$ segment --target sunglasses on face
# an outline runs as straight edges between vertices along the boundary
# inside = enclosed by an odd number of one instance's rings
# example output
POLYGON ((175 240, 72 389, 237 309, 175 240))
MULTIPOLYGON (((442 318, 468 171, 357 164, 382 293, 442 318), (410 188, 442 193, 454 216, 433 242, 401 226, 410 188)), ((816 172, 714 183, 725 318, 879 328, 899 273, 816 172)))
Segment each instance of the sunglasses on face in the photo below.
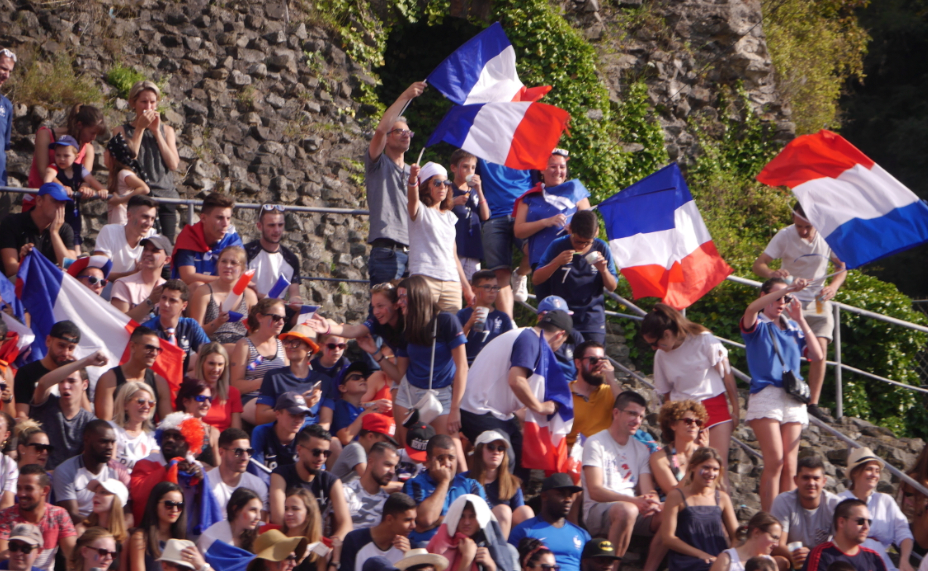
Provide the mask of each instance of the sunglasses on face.
POLYGON ((497 292, 501 289, 499 286, 485 285, 476 286, 476 287, 481 288, 487 291, 493 292, 497 292))
POLYGON ((302 341, 297 339, 292 339, 283 343, 285 348, 296 349, 306 344, 302 341))
POLYGON ((54 446, 49 444, 34 443, 30 443, 26 445, 35 448, 36 453, 40 453, 45 452, 52 453, 54 449, 54 446))
POLYGON ((505 452, 507 448, 505 444, 495 445, 497 444, 486 444, 486 449, 493 453, 500 452, 505 452))
POLYGON ((146 406, 153 406, 157 403, 153 400, 149 400, 144 398, 140 398, 136 400, 136 401, 138 405, 143 407, 146 406))
POLYGON ((345 350, 348 344, 344 343, 327 343, 326 345, 328 349, 333 351, 336 350, 345 350))
POLYGON ((792 303, 792 302, 794 298, 792 295, 788 294, 782 298, 784 302, 784 303, 788 304, 792 303))
POLYGON ((283 322, 286 318, 285 316, 274 314, 263 314, 266 316, 271 318, 274 323, 283 322))
POLYGON ((552 565, 546 564, 541 564, 537 567, 539 567, 544 571, 560 571, 560 566, 556 564, 552 565))
POLYGON ((227 450, 233 451, 235 457, 241 457, 246 454, 249 456, 253 456, 254 448, 248 448, 247 449, 241 448, 224 448, 227 450))
POLYGON ((851 521, 854 521, 858 526, 862 526, 866 525, 867 527, 871 527, 872 525, 872 521, 874 520, 870 519, 861 517, 860 518, 856 518, 851 521))
POLYGON ((689 418, 682 418, 678 420, 685 423, 688 426, 694 426, 700 427, 703 425, 703 421, 699 419, 689 418))
POLYGON ((153 345, 147 344, 143 347, 146 353, 157 355, 161 354, 163 352, 163 348, 153 345))
POLYGON ((407 136, 411 138, 414 136, 414 132, 410 130, 406 129, 394 129, 388 132, 388 134, 398 133, 401 136, 407 136))
POLYGON ((38 547, 16 541, 17 542, 11 542, 7 545, 10 552, 21 552, 27 555, 31 553, 33 550, 38 548, 38 547))
POLYGON ((607 359, 604 357, 592 356, 591 357, 587 357, 583 358, 589 362, 590 366, 594 366, 601 362, 605 361, 607 359))
POLYGON ((433 180, 430 185, 436 188, 440 188, 442 186, 448 186, 448 187, 452 186, 452 182, 448 180, 433 180))
POLYGON ((108 556, 114 559, 118 553, 115 551, 110 551, 104 548, 90 548, 98 553, 100 558, 105 558, 108 556))
POLYGON ((82 280, 86 280, 89 285, 95 285, 99 284, 101 288, 102 287, 106 287, 108 281, 102 278, 98 278, 95 276, 79 276, 78 279, 82 280))
POLYGON ((195 401, 199 403, 210 402, 212 402, 213 398, 212 396, 202 395, 196 395, 194 398, 195 401))
POLYGON ((183 510, 184 506, 184 501, 179 502, 169 501, 166 500, 162 502, 166 509, 166 510, 170 511, 175 509, 179 510, 183 510))
POLYGON ((286 561, 297 561, 298 559, 298 557, 296 555, 291 553, 286 559, 286 561))
POLYGON ((310 450, 311 454, 315 457, 320 457, 329 458, 331 454, 331 450, 326 450, 315 448, 310 450))

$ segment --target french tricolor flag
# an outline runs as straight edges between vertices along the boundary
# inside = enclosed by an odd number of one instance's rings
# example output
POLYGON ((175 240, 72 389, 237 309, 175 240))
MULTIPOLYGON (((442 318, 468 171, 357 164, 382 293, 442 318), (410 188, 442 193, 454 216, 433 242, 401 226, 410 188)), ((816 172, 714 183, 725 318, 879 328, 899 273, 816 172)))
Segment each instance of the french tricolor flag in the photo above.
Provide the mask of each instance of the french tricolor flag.
POLYGON ((907 249, 928 241, 928 207, 910 190, 841 136, 824 129, 815 134, 798 137, 788 144, 756 177, 767 186, 789 186, 800 203, 808 219, 821 234, 837 256, 851 269, 907 249))
POLYGON ((566 438, 572 428, 574 416, 572 395, 568 384, 552 350, 543 335, 539 335, 539 342, 541 347, 540 356, 532 375, 528 380, 529 388, 540 402, 553 401, 559 405, 556 413, 550 416, 539 415, 530 410, 526 411, 523 428, 524 434, 522 456, 522 466, 527 469, 536 469, 545 471, 547 475, 557 472, 564 473, 576 472, 576 467, 570 457, 566 438))
POLYGON ((283 299, 291 283, 285 276, 281 274, 278 279, 268 292, 267 297, 278 299, 283 299))
POLYGON ((449 111, 435 130, 426 146, 444 141, 469 152, 487 161, 520 170, 546 168, 551 152, 556 146, 571 117, 565 110, 547 104, 522 102, 504 102, 455 106, 449 111))
MULTIPOLYGON (((54 324, 69 319, 81 329, 81 339, 76 352, 79 359, 99 350, 104 351, 109 360, 106 369, 88 368, 88 375, 95 380, 107 369, 127 360, 129 356, 129 336, 139 324, 84 286, 76 279, 63 271, 34 249, 23 260, 16 278, 16 294, 32 317, 31 326, 35 336, 33 351, 37 358, 43 357, 47 352, 45 341, 54 324)), ((183 377, 184 353, 180 348, 166 342, 161 342, 162 352, 151 369, 166 379, 173 392, 178 389, 183 377)))
POLYGON ((481 103, 515 101, 536 101, 551 89, 550 85, 528 89, 520 81, 516 68, 516 57, 514 49, 498 21, 475 36, 459 48, 441 63, 426 79, 427 83, 438 90, 450 100, 459 105, 465 105, 481 103))
POLYGON ((677 309, 683 309, 695 302, 733 272, 719 254, 677 164, 671 164, 625 189, 599 204, 598 208, 604 219, 611 250, 617 265, 631 286, 636 299, 650 296, 662 298, 663 302, 677 309))

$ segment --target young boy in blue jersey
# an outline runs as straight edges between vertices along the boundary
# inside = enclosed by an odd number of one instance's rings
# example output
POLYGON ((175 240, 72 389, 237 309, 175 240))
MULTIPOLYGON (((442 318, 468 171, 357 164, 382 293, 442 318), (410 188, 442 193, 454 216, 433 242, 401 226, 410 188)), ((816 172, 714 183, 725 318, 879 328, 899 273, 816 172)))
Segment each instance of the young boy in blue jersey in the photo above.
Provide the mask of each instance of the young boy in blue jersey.
POLYGON ((471 282, 475 296, 474 307, 466 307, 457 313, 458 320, 463 324, 463 332, 467 338, 466 351, 469 366, 485 345, 498 336, 514 328, 512 320, 507 314, 494 307, 500 289, 495 272, 488 270, 482 270, 473 274, 471 282), (476 326, 479 314, 478 308, 483 308, 488 312, 481 326, 476 326))
POLYGON ((339 381, 337 389, 340 397, 335 400, 331 433, 335 435, 343 445, 347 445, 357 437, 362 428, 364 416, 371 413, 392 414, 392 405, 388 400, 374 401, 367 403, 362 402, 363 397, 367 391, 367 379, 371 373, 370 369, 365 362, 355 362, 348 366, 339 381))
POLYGON ((482 221, 487 220, 490 214, 489 206, 483 194, 480 176, 475 174, 477 159, 473 154, 458 148, 451 154, 449 171, 453 176, 453 194, 454 198, 452 211, 458 219, 455 225, 457 251, 467 279, 471 280, 474 273, 480 270, 480 260, 484 257, 482 241, 482 221))

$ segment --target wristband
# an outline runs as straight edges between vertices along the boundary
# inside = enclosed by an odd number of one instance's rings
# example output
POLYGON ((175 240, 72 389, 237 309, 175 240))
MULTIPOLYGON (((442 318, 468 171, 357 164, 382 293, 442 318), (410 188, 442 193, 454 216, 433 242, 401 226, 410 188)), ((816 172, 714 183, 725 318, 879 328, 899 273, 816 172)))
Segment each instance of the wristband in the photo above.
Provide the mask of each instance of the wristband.
POLYGON ((376 361, 378 364, 382 362, 385 358, 385 356, 381 351, 381 355, 379 359, 376 359, 376 361))
POLYGON ((327 320, 327 329, 325 333, 322 335, 329 335, 331 331, 331 325, 327 320))

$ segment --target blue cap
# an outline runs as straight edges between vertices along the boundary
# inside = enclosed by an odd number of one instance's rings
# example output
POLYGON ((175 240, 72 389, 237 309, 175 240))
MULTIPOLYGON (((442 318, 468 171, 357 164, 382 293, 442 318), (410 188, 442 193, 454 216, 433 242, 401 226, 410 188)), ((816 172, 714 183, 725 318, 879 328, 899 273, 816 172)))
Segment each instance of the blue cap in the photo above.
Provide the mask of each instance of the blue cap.
POLYGON ((61 184, 54 182, 49 182, 42 185, 39 190, 38 196, 49 196, 58 201, 72 201, 72 199, 61 184))
POLYGON ((53 149, 60 146, 71 146, 79 151, 80 147, 77 141, 71 136, 66 135, 61 137, 57 140, 49 144, 49 148, 53 149))
POLYGON ((538 315, 549 311, 558 310, 564 311, 569 315, 573 315, 573 312, 569 310, 568 304, 561 296, 551 295, 542 300, 538 305, 536 312, 538 315))
POLYGON ((391 561, 382 556, 377 556, 365 560, 362 566, 362 571, 398 571, 391 561))

